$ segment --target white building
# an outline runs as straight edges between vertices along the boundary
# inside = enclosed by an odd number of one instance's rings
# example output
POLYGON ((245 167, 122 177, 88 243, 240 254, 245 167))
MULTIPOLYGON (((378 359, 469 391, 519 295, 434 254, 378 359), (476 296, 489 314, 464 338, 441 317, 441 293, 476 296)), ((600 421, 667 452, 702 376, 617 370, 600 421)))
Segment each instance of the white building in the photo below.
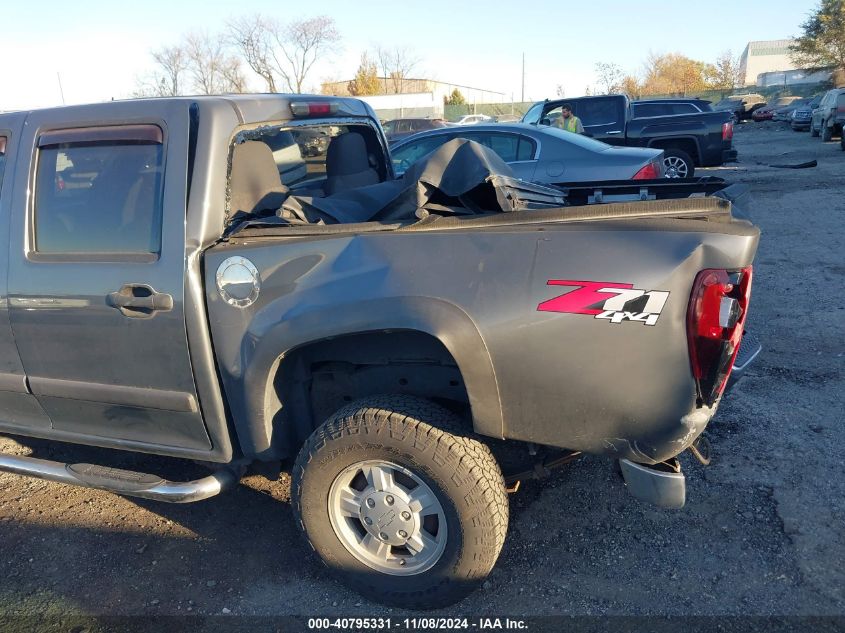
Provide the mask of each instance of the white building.
POLYGON ((379 118, 386 120, 397 118, 418 118, 435 117, 439 118, 443 116, 443 99, 438 99, 434 92, 426 92, 422 93, 412 93, 366 96, 357 97, 367 103, 374 109, 379 118))
POLYGON ((795 41, 791 39, 783 39, 768 41, 757 41, 749 42, 742 54, 740 60, 740 67, 741 79, 743 86, 758 86, 758 76, 765 73, 780 72, 798 70, 790 56, 789 46, 795 41))
MULTIPOLYGON (((499 104, 507 101, 505 93, 429 79, 406 78, 398 79, 379 77, 377 81, 381 84, 380 95, 360 97, 372 106, 382 118, 430 116, 442 117, 444 112, 444 100, 450 96, 454 90, 458 90, 463 96, 468 107, 473 111, 475 106, 486 104, 499 104)), ((323 82, 322 93, 340 96, 350 96, 349 81, 323 82)))

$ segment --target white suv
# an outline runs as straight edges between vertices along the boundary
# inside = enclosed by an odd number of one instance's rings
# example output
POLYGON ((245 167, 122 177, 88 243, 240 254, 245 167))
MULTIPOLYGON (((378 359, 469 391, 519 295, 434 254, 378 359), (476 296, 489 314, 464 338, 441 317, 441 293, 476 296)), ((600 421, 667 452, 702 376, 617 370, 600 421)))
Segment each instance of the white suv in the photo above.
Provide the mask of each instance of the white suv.
POLYGON ((837 88, 828 91, 824 96, 818 106, 813 112, 810 127, 811 135, 815 137, 821 135, 823 141, 828 142, 834 136, 842 133, 842 124, 836 120, 837 102, 838 96, 845 93, 845 88, 837 88))

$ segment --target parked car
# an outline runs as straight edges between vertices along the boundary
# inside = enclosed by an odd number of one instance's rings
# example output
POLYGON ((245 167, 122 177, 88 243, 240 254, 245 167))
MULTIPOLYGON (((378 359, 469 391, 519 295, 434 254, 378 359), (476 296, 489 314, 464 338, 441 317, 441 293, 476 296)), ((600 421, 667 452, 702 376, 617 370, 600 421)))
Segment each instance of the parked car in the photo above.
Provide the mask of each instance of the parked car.
POLYGON ((796 107, 789 119, 790 126, 793 130, 798 131, 809 130, 811 125, 813 111, 819 104, 823 95, 817 95, 806 104, 796 107))
POLYGON ((490 123, 494 122, 493 117, 482 114, 469 114, 461 116, 461 117, 453 122, 454 125, 474 125, 484 123, 490 123))
POLYGON ((303 156, 308 157, 316 157, 325 155, 331 140, 331 134, 324 131, 317 131, 305 129, 301 130, 296 130, 292 132, 301 150, 303 156))
POLYGON ((699 112, 710 112, 714 110, 710 101, 693 98, 688 99, 678 98, 668 98, 666 99, 637 100, 631 102, 632 112, 633 118, 646 118, 660 116, 665 116, 679 114, 689 114, 699 112))
MULTIPOLYGON (((505 174, 458 167, 441 185, 424 220, 417 218, 414 195, 400 198, 404 219, 324 223, 301 218, 294 227, 280 214, 320 200, 326 209, 371 202, 374 188, 397 192, 383 132, 371 107, 353 98, 270 94, 128 100, 0 115, 0 134, 8 151, 0 197, 5 252, 0 327, 0 431, 54 446, 51 460, 21 451, 0 453, 0 470, 149 500, 182 503, 204 500, 236 485, 248 465, 291 463, 291 522, 302 529, 311 547, 348 586, 373 599, 408 608, 441 607, 461 600, 490 574, 504 543, 508 522, 507 485, 587 453, 619 460, 629 493, 664 507, 681 507, 687 494, 678 456, 694 444, 716 413, 730 378, 748 364, 745 329, 759 229, 734 215, 730 195, 566 207, 563 191, 539 185, 518 189, 534 198, 516 198, 505 174), (270 142, 280 134, 308 127, 331 136, 323 168, 300 187, 330 195, 297 196, 282 186, 270 142), (139 471, 157 467, 144 454, 163 455, 210 467, 210 475, 190 481, 171 481, 154 474, 110 468, 107 451, 94 464, 55 461, 72 453, 62 442, 136 452, 139 471), (55 176, 78 162, 85 187, 58 189, 55 176), (494 455, 507 446, 507 462, 494 455)), ((271 548, 286 548, 273 515, 251 538, 257 562, 271 548)), ((498 157, 483 146, 454 141, 498 170, 498 157)), ((238 521, 223 503, 210 520, 238 521)), ((587 198, 599 200, 601 184, 587 198)))
POLYGON ((383 124, 384 133, 389 143, 395 142, 397 140, 421 131, 446 127, 447 123, 443 119, 437 118, 402 118, 388 121, 383 124))
POLYGON ((733 127, 730 114, 725 112, 705 112, 634 118, 630 99, 625 95, 608 95, 539 102, 533 105, 523 118, 523 122, 542 126, 554 124, 554 118, 560 114, 562 104, 570 104, 575 115, 581 119, 586 134, 609 144, 633 147, 651 147, 664 150, 664 164, 667 177, 693 177, 696 166, 717 166, 737 159, 737 151, 732 147, 733 127))
POLYGON ((777 112, 783 109, 788 109, 791 104, 802 99, 797 96, 788 96, 784 97, 780 97, 772 102, 770 102, 763 106, 754 110, 750 118, 757 122, 774 119, 777 112))
MULTIPOLYGON (((845 91, 837 95, 836 110, 834 118, 835 124, 838 125, 840 132, 840 144, 843 151, 845 151, 845 91)), ((0 175, 2 175, 2 171, 0 168, 0 175)))
POLYGON ((752 120, 756 122, 769 121, 773 119, 775 108, 776 107, 767 105, 754 111, 751 117, 752 120))
POLYGON ((740 122, 740 114, 744 107, 741 99, 724 99, 713 105, 713 110, 719 112, 730 112, 734 122, 740 122))
POLYGON ((750 119, 754 111, 766 105, 766 101, 763 96, 755 93, 748 93, 750 94, 734 95, 727 97, 713 106, 713 111, 729 112, 733 113, 737 122, 750 119))
POLYGON ((492 149, 510 166, 518 177, 524 180, 549 184, 603 180, 651 179, 664 177, 663 152, 657 149, 613 147, 603 142, 548 126, 534 126, 522 123, 501 123, 503 124, 474 125, 471 129, 456 127, 424 132, 405 139, 391 146, 390 152, 395 172, 400 175, 412 164, 454 138, 464 138, 478 142, 492 149))
POLYGON ((810 128, 811 135, 816 137, 821 135, 822 141, 826 142, 830 141, 832 137, 842 133, 842 125, 836 121, 836 114, 838 97, 845 92, 845 88, 836 88, 826 92, 822 98, 817 108, 813 110, 810 128))
POLYGON ((799 108, 807 105, 811 101, 807 98, 798 98, 790 103, 775 109, 772 118, 773 121, 789 121, 794 111, 799 108))

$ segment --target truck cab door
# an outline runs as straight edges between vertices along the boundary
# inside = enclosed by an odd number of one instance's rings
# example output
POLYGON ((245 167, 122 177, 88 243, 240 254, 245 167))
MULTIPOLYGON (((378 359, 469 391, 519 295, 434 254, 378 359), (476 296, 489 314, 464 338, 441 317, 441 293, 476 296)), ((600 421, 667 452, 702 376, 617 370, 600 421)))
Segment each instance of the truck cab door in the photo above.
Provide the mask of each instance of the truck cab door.
POLYGON ((9 311, 13 333, 31 389, 51 419, 54 435, 67 439, 159 452, 206 451, 212 447, 199 408, 188 348, 183 303, 185 276, 185 227, 189 125, 188 103, 151 101, 30 113, 20 153, 31 158, 32 170, 19 169, 15 179, 9 265, 9 311))
POLYGON ((626 145, 627 105, 625 96, 611 96, 602 97, 591 97, 573 101, 573 113, 580 118, 586 134, 596 139, 612 145, 626 145))
POLYGON ((11 181, 14 172, 14 163, 10 162, 7 170, 7 157, 13 156, 24 118, 12 116, 8 122, 0 124, 0 244, 3 244, 6 254, 0 258, 0 428, 11 432, 30 433, 38 429, 50 430, 50 419, 30 392, 27 386, 26 376, 16 348, 9 318, 9 306, 7 288, 7 274, 8 270, 10 203, 12 192, 11 182, 4 181, 11 181), (16 124, 12 130, 10 123, 16 124), (4 130, 4 125, 10 126, 4 130))

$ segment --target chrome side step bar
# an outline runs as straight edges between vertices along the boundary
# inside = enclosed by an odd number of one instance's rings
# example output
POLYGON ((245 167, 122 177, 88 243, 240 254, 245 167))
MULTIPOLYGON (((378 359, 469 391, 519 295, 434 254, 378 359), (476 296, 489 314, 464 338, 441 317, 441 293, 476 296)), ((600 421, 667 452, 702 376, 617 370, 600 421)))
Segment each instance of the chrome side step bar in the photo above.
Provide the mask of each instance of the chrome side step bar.
POLYGON ((235 485, 240 479, 239 474, 230 469, 223 469, 201 479, 185 482, 173 482, 154 475, 90 464, 69 464, 23 456, 0 454, 0 471, 89 488, 105 490, 124 495, 144 498, 171 503, 187 503, 202 500, 216 495, 226 489, 235 485))

